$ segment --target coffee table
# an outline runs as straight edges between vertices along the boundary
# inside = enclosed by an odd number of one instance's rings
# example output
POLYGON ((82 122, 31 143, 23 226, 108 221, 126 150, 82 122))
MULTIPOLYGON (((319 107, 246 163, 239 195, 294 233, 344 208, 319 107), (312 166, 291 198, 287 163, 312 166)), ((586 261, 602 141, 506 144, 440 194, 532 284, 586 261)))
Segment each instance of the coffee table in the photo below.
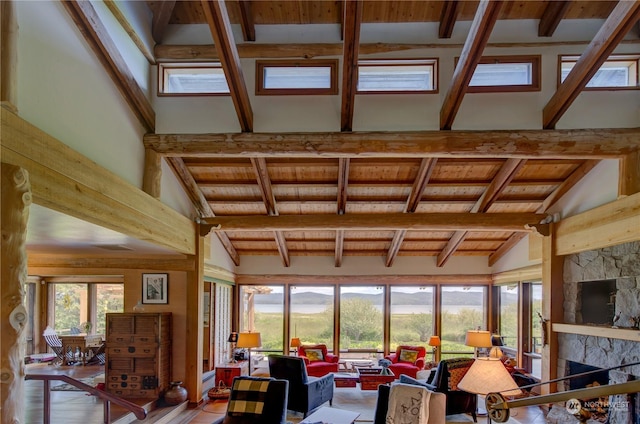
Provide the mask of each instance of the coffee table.
POLYGON ((352 424, 360 415, 360 413, 340 409, 331 407, 322 407, 299 423, 302 424, 327 423, 333 424, 352 424))
POLYGON ((356 387, 356 383, 359 381, 359 377, 357 373, 337 372, 338 373, 333 373, 335 385, 336 388, 343 387, 356 387))

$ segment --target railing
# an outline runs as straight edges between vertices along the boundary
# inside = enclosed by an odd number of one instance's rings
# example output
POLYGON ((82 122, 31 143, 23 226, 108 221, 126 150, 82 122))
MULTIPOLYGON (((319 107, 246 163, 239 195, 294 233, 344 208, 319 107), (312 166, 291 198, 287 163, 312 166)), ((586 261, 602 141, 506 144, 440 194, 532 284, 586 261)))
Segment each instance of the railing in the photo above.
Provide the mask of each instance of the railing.
POLYGON ((50 398, 50 380, 56 380, 63 381, 91 394, 103 400, 104 408, 104 424, 111 424, 111 404, 112 402, 120 406, 133 413, 138 419, 142 420, 146 418, 147 414, 146 409, 136 404, 101 390, 95 388, 80 381, 64 375, 26 374, 24 380, 39 380, 43 381, 44 389, 43 418, 43 424, 50 424, 51 401, 50 398))

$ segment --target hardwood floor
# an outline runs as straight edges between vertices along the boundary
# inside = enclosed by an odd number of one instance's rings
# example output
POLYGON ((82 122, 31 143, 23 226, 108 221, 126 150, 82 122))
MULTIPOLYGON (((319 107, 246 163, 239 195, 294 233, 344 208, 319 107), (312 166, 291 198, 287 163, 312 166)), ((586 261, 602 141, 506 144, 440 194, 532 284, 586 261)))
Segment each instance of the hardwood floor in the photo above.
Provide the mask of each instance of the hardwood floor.
MULTIPOLYGON (((51 391, 51 424, 70 424, 103 423, 103 402, 85 392, 71 391, 51 391)), ((205 395, 205 402, 197 408, 185 411, 177 418, 170 422, 177 424, 209 424, 218 418, 223 416, 226 410, 226 401, 208 401, 205 395)), ((31 364, 26 367, 26 374, 64 374, 77 379, 91 377, 104 372, 104 366, 97 365, 79 366, 57 366, 46 364, 31 364)), ((39 424, 43 422, 43 383, 39 381, 25 381, 25 424, 39 424)), ((349 403, 358 402, 366 402, 370 410, 375 410, 376 391, 368 391, 362 392, 357 388, 350 389, 339 388, 334 391, 334 406, 348 408, 349 403)), ((527 407, 511 410, 511 417, 521 424, 542 424, 546 423, 543 411, 537 407, 527 407)), ((127 412, 112 404, 112 422, 116 422, 123 417, 127 412)), ((478 423, 486 422, 486 417, 478 417, 478 423)), ((61 383, 53 382, 51 386, 61 383)), ((372 421, 357 421, 362 423, 372 421)))

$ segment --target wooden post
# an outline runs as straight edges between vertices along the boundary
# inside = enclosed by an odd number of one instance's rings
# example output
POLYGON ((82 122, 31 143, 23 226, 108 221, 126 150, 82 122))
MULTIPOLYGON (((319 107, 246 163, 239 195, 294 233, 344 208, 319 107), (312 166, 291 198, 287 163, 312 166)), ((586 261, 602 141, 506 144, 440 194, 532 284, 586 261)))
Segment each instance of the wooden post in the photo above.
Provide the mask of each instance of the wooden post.
POLYGON ((26 240, 26 229, 31 201, 31 191, 28 173, 23 169, 13 165, 1 164, 1 231, 2 235, 1 247, 0 314, 0 326, 2 337, 0 344, 0 397, 2 413, 1 423, 16 424, 24 422, 24 395, 23 391, 24 377, 25 327, 27 323, 27 312, 23 305, 24 293, 24 285, 27 275, 26 240))
POLYGON ((17 38, 18 28, 15 10, 15 2, 11 0, 0 1, 0 100, 4 106, 9 107, 11 110, 16 111, 17 71, 17 38))
MULTIPOLYGON (((557 255, 556 240, 556 231, 555 224, 551 223, 551 235, 543 237, 542 246, 542 315, 543 337, 541 380, 546 381, 555 379, 558 375, 558 338, 557 333, 552 332, 552 323, 563 322, 563 257, 557 255)), ((541 395, 556 392, 556 383, 541 386, 541 395)))
MULTIPOLYGON (((196 405, 202 401, 203 348, 203 307, 204 285, 204 237, 197 237, 196 254, 189 257, 195 262, 195 270, 187 272, 187 285, 186 289, 187 303, 187 333, 186 342, 185 385, 189 394, 189 403, 196 405)), ((193 231, 197 233, 198 229, 195 226, 193 231)))

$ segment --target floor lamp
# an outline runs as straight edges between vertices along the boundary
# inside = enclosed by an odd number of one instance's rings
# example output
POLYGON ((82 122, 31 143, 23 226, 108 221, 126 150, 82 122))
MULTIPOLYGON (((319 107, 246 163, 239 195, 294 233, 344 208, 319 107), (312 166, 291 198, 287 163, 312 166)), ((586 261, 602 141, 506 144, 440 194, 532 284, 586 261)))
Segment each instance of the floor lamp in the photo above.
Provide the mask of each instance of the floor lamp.
POLYGON ((298 347, 301 346, 301 342, 300 338, 295 337, 291 339, 291 343, 290 344, 292 348, 294 348, 295 357, 296 356, 298 356, 298 347))
POLYGON ((248 349, 249 375, 251 375, 251 348, 261 347, 261 336, 259 332, 242 332, 238 334, 237 348, 244 348, 248 349))
MULTIPOLYGON (((465 341, 465 345, 469 346, 474 348, 474 357, 476 360, 474 363, 478 361, 479 357, 478 353, 480 348, 492 348, 492 342, 491 333, 488 331, 478 330, 468 330, 466 336, 465 341)), ((478 405, 477 410, 477 415, 486 415, 487 413, 486 409, 478 405)), ((469 391, 471 393, 475 393, 477 392, 469 391)))

